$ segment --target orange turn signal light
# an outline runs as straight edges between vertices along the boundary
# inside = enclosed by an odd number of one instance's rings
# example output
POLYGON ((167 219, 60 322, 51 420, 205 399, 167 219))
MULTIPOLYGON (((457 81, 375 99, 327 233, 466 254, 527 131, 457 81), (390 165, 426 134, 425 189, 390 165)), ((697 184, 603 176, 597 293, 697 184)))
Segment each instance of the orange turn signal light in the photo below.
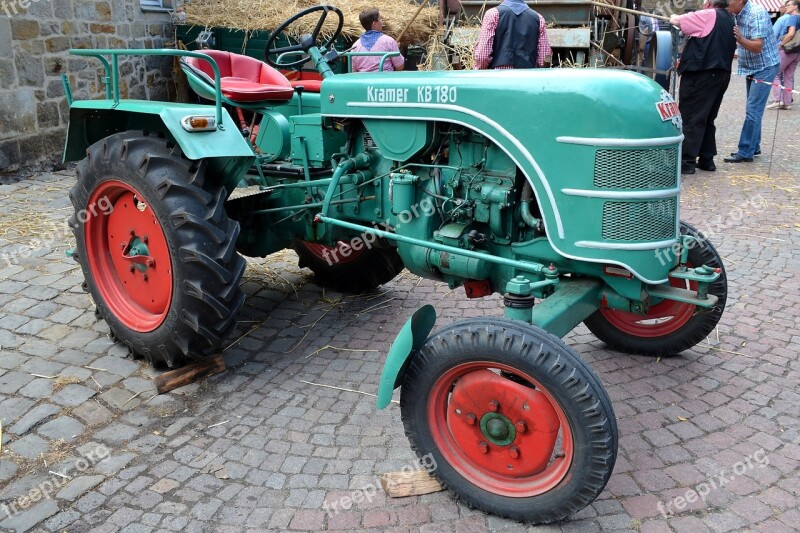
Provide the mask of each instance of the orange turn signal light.
POLYGON ((217 123, 214 116, 203 116, 189 115, 191 116, 186 116, 181 120, 181 124, 184 129, 189 132, 208 131, 212 131, 216 130, 217 123))

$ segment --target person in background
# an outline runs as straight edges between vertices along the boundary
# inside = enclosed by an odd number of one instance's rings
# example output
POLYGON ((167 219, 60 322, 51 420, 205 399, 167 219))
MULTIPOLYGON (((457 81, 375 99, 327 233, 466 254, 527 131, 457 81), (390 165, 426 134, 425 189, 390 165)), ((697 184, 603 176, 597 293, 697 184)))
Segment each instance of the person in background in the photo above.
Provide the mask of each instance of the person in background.
POLYGON ((483 18, 478 40, 474 49, 474 69, 502 69, 543 67, 549 62, 552 53, 546 31, 546 22, 542 16, 527 6, 523 0, 506 0, 498 6, 487 10, 483 18))
POLYGON ((789 0, 781 8, 782 15, 776 21, 773 27, 773 33, 778 42, 780 62, 778 73, 774 81, 775 85, 772 89, 772 96, 773 102, 765 108, 770 109, 779 109, 790 110, 793 102, 792 90, 794 89, 794 74, 800 59, 800 51, 786 53, 783 46, 793 38, 800 27, 800 16, 798 9, 800 5, 800 0, 789 0), (782 90, 779 85, 786 88, 782 90))
POLYGON ((729 10, 735 17, 734 35, 737 45, 738 64, 737 75, 746 76, 746 111, 737 150, 723 161, 730 163, 752 162, 754 155, 761 153, 761 127, 765 106, 769 97, 771 85, 777 74, 780 61, 777 42, 772 31, 771 20, 765 9, 749 0, 729 0, 729 10))
POLYGON ((639 45, 640 55, 640 64, 645 64, 647 58, 650 50, 652 41, 655 34, 659 29, 659 24, 657 19, 646 15, 641 15, 638 28, 640 33, 639 45))
POLYGON ((680 77, 679 106, 683 121, 683 134, 681 174, 694 174, 696 167, 708 171, 716 171, 713 157, 717 154, 715 136, 715 121, 731 76, 733 57, 736 47, 733 31, 734 25, 733 16, 726 10, 729 0, 706 0, 702 10, 670 17, 670 23, 678 28, 688 38, 681 54, 678 69, 680 77))
MULTIPOLYGON (((360 23, 366 31, 349 50, 356 52, 389 52, 400 51, 396 40, 382 32, 383 24, 378 8, 370 8, 362 11, 359 16, 360 23)), ((356 56, 352 58, 353 72, 376 72, 379 68, 381 56, 356 56)), ((400 71, 404 69, 405 60, 401 54, 388 58, 384 63, 383 71, 400 71)))

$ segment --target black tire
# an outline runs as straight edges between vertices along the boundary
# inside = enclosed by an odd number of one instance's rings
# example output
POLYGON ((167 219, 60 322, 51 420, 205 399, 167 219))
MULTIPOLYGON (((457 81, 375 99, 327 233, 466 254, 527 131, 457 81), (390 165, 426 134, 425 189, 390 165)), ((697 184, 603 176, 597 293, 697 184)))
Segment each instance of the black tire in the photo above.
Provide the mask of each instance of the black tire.
MULTIPOLYGON (((667 311, 651 311, 650 315, 639 318, 653 322, 653 326, 629 324, 628 331, 621 330, 625 323, 617 322, 617 318, 624 320, 631 315, 602 309, 597 311, 584 321, 589 330, 598 338, 613 349, 628 353, 651 356, 667 356, 677 354, 698 344, 712 332, 721 319, 727 300, 727 278, 722 259, 714 247, 699 230, 684 222, 680 222, 681 235, 691 235, 698 239, 698 244, 690 249, 688 255, 688 265, 695 267, 703 265, 721 269, 720 277, 709 286, 709 293, 718 297, 718 303, 711 308, 673 306, 671 310, 689 314, 690 318, 681 325, 679 320, 671 332, 668 324, 667 311), (666 318, 667 322, 656 322, 666 318)), ((674 320, 681 315, 677 313, 672 315, 674 320)))
POLYGON ((625 44, 622 53, 622 60, 625 65, 632 65, 634 62, 637 46, 636 40, 637 30, 636 17, 631 14, 623 14, 624 25, 623 29, 625 38, 625 44))
POLYGON ((648 57, 645 58, 645 67, 654 69, 661 72, 651 72, 646 74, 663 88, 669 92, 671 89, 671 80, 674 74, 672 71, 673 63, 672 37, 670 31, 656 31, 652 39, 648 57))
MULTIPOLYGON (((443 486, 452 491, 456 499, 483 511, 520 521, 541 524, 563 520, 592 502, 603 490, 612 472, 617 454, 617 429, 615 415, 609 398, 599 379, 587 364, 559 339, 534 326, 504 318, 476 318, 455 323, 428 338, 411 360, 401 390, 401 412, 406 434, 420 461, 443 486), (548 403, 559 415, 559 434, 551 446, 563 446, 559 453, 545 443, 540 430, 545 424, 535 423, 520 433, 514 409, 527 409, 526 395, 547 396, 548 403), (475 424, 497 414, 506 415, 518 429, 511 442, 473 443, 472 436, 480 440, 489 437, 475 424), (460 387, 472 387, 463 398, 474 398, 486 391, 501 398, 497 407, 466 414, 458 406, 457 392, 460 387), (537 454, 550 459, 543 471, 508 475, 514 465, 504 463, 537 454), (449 428, 465 422, 473 428, 466 439, 449 428), (489 462, 491 466, 481 465, 480 455, 470 452, 477 445, 489 462), (537 485, 543 476, 549 473, 548 482, 537 485), (526 489, 511 496, 511 490, 526 489), (515 446, 517 455, 511 455, 515 446)), ((538 407, 528 411, 528 415, 544 411, 538 407)), ((481 405, 491 405, 492 401, 474 400, 481 405)))
POLYGON ((77 182, 69 194, 76 213, 69 220, 77 242, 76 254, 98 312, 107 322, 116 338, 128 346, 134 355, 144 357, 154 366, 177 367, 200 359, 215 352, 235 324, 235 316, 245 298, 238 285, 247 264, 234 248, 240 229, 237 222, 229 219, 224 210, 225 190, 205 183, 206 162, 186 160, 178 147, 162 138, 147 136, 140 132, 126 132, 110 136, 89 147, 86 158, 77 165, 77 182), (150 243, 145 254, 124 248, 125 240, 150 243), (137 267, 130 257, 141 258, 153 259, 152 268, 137 267), (141 295, 143 286, 152 292, 152 307, 141 295), (123 237, 126 231, 115 231, 119 224, 130 225, 130 237, 123 237), (119 266, 120 257, 130 262, 129 273, 119 266), (94 204, 102 204, 110 208, 101 212, 94 204))
POLYGON ((299 267, 311 269, 315 276, 315 281, 322 286, 349 293, 359 293, 372 290, 396 277, 404 268, 403 262, 396 250, 391 247, 376 246, 351 253, 346 259, 338 254, 331 254, 323 257, 322 249, 333 250, 333 247, 325 247, 300 240, 296 240, 291 244, 299 257, 299 267))

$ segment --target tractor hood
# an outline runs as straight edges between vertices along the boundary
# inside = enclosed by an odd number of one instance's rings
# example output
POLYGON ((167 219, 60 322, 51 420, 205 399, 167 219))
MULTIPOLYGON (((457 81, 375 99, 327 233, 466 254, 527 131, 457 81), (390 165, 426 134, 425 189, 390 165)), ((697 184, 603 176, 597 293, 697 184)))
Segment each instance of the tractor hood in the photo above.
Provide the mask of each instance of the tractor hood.
MULTIPOLYGON (((657 104, 672 100, 658 84, 637 73, 610 69, 555 69, 424 72, 400 72, 339 75, 326 79, 322 87, 322 114, 339 116, 355 114, 389 118, 402 115, 436 119, 442 111, 461 112, 478 120, 486 118, 496 122, 521 141, 550 137, 554 142, 557 137, 578 135, 602 138, 632 138, 673 137, 680 134, 680 122, 664 119, 657 104)), ((537 147, 529 146, 534 153, 537 147)))
POLYGON ((666 281, 668 265, 653 263, 654 251, 671 247, 677 240, 681 119, 673 98, 651 79, 639 74, 619 70, 582 68, 482 71, 362 73, 333 76, 324 81, 321 89, 322 115, 390 121, 435 121, 461 124, 479 132, 499 145, 516 163, 534 187, 551 244, 563 257, 622 265, 644 281, 657 284, 666 281))

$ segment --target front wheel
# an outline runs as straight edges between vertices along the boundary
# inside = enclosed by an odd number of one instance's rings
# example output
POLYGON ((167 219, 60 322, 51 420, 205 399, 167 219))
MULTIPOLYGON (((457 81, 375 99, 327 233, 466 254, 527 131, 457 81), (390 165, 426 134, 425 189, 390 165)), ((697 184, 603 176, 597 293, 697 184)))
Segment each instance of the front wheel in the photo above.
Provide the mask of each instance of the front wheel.
POLYGON ((225 190, 219 187, 204 187, 206 161, 195 162, 184 159, 178 147, 161 138, 126 132, 113 135, 92 145, 77 168, 77 181, 70 194, 75 211, 70 221, 76 240, 76 254, 98 312, 107 322, 116 338, 128 346, 135 355, 144 357, 155 366, 177 367, 213 353, 235 325, 235 315, 245 299, 238 285, 245 268, 245 261, 234 249, 240 226, 228 218, 224 210, 225 190))
MULTIPOLYGON (((722 259, 714 247, 700 231, 685 222, 681 222, 681 235, 691 235, 698 240, 689 248, 687 266, 694 267, 705 265, 721 270, 719 278, 709 286, 709 293, 718 297, 717 303, 712 308, 701 308, 694 305, 670 300, 664 300, 650 308, 647 314, 643 315, 602 307, 584 321, 589 330, 598 338, 614 349, 628 353, 652 356, 663 356, 672 355, 693 347, 707 337, 719 323, 725 307, 727 296, 727 279, 722 259)), ((697 285, 673 278, 670 285, 682 288, 696 290, 697 285)))
POLYGON ((522 322, 501 318, 480 318, 456 323, 429 337, 411 361, 402 384, 401 409, 405 431, 414 450, 435 477, 461 501, 481 510, 523 522, 548 523, 565 519, 593 501, 603 490, 613 470, 617 453, 617 426, 611 403, 598 377, 580 357, 560 340, 542 330, 522 322))

